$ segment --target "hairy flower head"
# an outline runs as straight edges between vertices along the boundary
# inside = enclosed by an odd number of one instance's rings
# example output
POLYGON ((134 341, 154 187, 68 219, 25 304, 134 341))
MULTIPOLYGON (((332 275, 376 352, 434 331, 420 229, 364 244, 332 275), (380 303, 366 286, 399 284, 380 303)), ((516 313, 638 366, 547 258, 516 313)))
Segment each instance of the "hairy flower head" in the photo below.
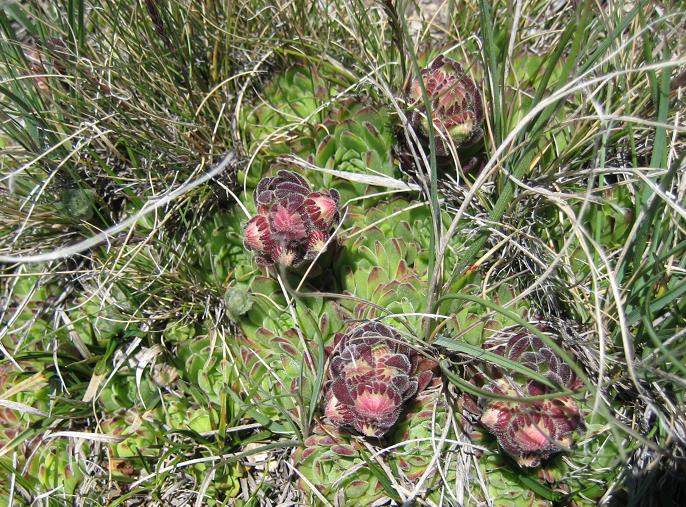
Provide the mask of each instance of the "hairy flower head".
MULTIPOLYGON (((450 155, 449 145, 453 144, 457 148, 475 145, 482 137, 483 108, 481 96, 474 82, 456 61, 441 55, 434 59, 429 66, 421 70, 421 77, 431 105, 431 120, 436 133, 435 140, 437 155, 442 156, 450 155)), ((410 117, 410 123, 425 144, 429 135, 429 121, 419 80, 417 77, 409 85, 408 92, 410 103, 413 108, 410 117)))
POLYGON ((399 332, 389 326, 376 322, 368 321, 351 328, 347 333, 337 335, 334 347, 329 359, 328 379, 325 390, 324 412, 326 417, 336 426, 349 428, 369 437, 382 437, 394 426, 407 402, 427 387, 433 377, 432 369, 436 364, 421 357, 416 351, 404 342, 399 332))
POLYGON ((539 398, 527 399, 531 397, 549 394, 558 389, 578 389, 581 383, 572 370, 559 356, 538 337, 526 330, 520 330, 505 343, 495 341, 484 344, 484 348, 518 363, 545 377, 555 388, 523 375, 507 375, 497 368, 490 380, 483 382, 483 389, 497 395, 516 399, 500 399, 483 396, 475 403, 471 397, 467 397, 465 406, 479 417, 479 422, 496 437, 501 447, 522 466, 533 467, 554 454, 567 449, 572 445, 572 432, 583 427, 583 420, 574 399, 569 396, 563 396, 543 399, 539 398))
POLYGON ((311 259, 322 253, 340 219, 339 201, 340 197, 337 191, 333 189, 312 192, 309 182, 303 177, 291 171, 279 170, 276 176, 262 178, 253 194, 258 214, 247 222, 244 228, 244 245, 246 249, 255 252, 256 263, 264 266, 279 265, 283 267, 297 267, 307 259, 311 259))

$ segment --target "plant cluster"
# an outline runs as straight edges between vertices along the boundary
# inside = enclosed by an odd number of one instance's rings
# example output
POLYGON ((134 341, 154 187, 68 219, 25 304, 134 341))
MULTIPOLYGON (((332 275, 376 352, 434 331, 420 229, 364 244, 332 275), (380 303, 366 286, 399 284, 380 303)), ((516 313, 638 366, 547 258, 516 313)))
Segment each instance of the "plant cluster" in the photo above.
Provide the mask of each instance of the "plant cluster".
POLYGON ((430 136, 429 130, 433 129, 435 133, 435 144, 436 154, 443 157, 451 155, 451 148, 468 148, 476 144, 482 139, 484 112, 481 96, 476 84, 455 60, 439 55, 428 66, 421 70, 420 78, 413 79, 408 90, 408 98, 413 108, 410 113, 410 123, 426 147, 430 136), (430 114, 424 102, 424 90, 429 101, 430 114))
POLYGON ((354 429, 365 436, 383 437, 397 421, 405 405, 417 394, 428 386, 433 376, 431 369, 435 364, 420 357, 417 352, 404 342, 399 332, 379 322, 362 322, 346 333, 336 335, 332 352, 329 357, 328 380, 325 388, 324 415, 335 425, 354 429))
POLYGON ((480 386, 486 393, 496 395, 496 399, 485 394, 476 401, 469 395, 465 395, 466 408, 479 416, 479 422, 495 435, 501 447, 522 466, 535 467, 553 454, 572 448, 572 432, 583 428, 583 419, 576 403, 570 395, 549 396, 559 390, 579 390, 581 383, 572 370, 558 355, 537 336, 525 329, 520 329, 505 342, 497 336, 483 344, 484 349, 517 363, 538 375, 535 379, 521 374, 507 374, 502 369, 490 368, 487 376, 475 375, 471 382, 480 386))
POLYGON ((249 220, 245 226, 244 235, 244 244, 247 249, 256 253, 255 259, 258 265, 265 266, 276 265, 284 267, 297 267, 307 260, 311 260, 323 253, 331 240, 333 230, 340 219, 339 203, 340 197, 338 192, 334 189, 312 192, 308 180, 293 172, 280 170, 275 177, 266 177, 260 181, 254 193, 254 201, 257 208, 257 215, 249 220))
POLYGON ((686 251, 683 95, 684 13, 663 2, 518 2, 515 15, 506 3, 466 0, 457 13, 448 2, 245 0, 241 2, 189 1, 25 0, 0 7, 0 397, 0 503, 24 506, 101 505, 194 506, 359 505, 533 506, 619 504, 664 497, 685 505, 686 349, 686 251))

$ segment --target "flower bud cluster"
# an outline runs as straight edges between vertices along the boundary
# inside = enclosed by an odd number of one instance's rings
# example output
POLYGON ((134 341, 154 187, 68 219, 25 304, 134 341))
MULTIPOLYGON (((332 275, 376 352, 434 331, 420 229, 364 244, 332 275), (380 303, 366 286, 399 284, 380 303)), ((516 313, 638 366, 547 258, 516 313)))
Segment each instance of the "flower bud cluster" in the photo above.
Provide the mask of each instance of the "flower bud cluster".
POLYGON ((338 192, 334 189, 313 192, 308 181, 294 172, 279 170, 276 176, 263 178, 259 183, 254 193, 254 200, 257 207, 257 215, 250 219, 244 229, 244 245, 246 249, 255 252, 257 264, 265 266, 278 265, 284 267, 297 267, 307 260, 312 259, 324 251, 336 225, 340 220, 339 203, 340 197, 338 192))
POLYGON ((336 426, 350 428, 366 436, 383 437, 397 421, 405 405, 419 392, 423 391, 434 377, 431 368, 435 366, 435 362, 423 358, 412 348, 404 342, 399 332, 392 328, 378 322, 368 321, 351 329, 345 334, 338 334, 335 339, 334 347, 329 359, 329 378, 325 388, 325 416, 336 426))

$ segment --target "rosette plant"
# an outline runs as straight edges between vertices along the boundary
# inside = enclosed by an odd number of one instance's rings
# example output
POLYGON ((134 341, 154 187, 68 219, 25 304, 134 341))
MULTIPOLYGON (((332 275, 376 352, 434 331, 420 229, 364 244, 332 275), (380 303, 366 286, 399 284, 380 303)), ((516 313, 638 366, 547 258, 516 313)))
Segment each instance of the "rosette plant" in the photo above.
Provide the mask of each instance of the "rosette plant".
MULTIPOLYGON (((362 97, 337 96, 342 85, 348 86, 356 84, 341 75, 332 76, 326 67, 296 65, 277 75, 264 87, 255 108, 245 108, 241 119, 248 151, 259 153, 244 176, 248 185, 256 185, 274 160, 282 156, 295 156, 322 167, 344 172, 365 174, 370 168, 376 175, 397 176, 398 165, 393 159, 394 132, 389 108, 362 97)), ((346 199, 367 193, 368 183, 340 180, 337 188, 346 199)), ((316 186, 328 186, 333 178, 329 173, 314 173, 309 180, 316 186)), ((363 204, 372 204, 379 200, 366 199, 363 204)))
POLYGON ((254 253, 257 265, 266 266, 276 265, 287 268, 297 268, 307 260, 311 260, 325 251, 336 225, 340 222, 339 193, 334 189, 313 192, 308 181, 303 177, 291 171, 279 170, 276 176, 262 178, 254 192, 254 199, 258 214, 250 219, 244 229, 244 247, 254 253))
MULTIPOLYGON (((324 420, 315 424, 303 447, 297 448, 292 457, 301 478, 298 483, 303 492, 309 492, 312 484, 324 495, 336 498, 339 505, 368 505, 390 498, 381 478, 370 464, 370 443, 350 434, 356 433, 375 438, 382 437, 385 444, 405 442, 391 453, 383 455, 383 459, 391 468, 400 470, 407 481, 417 481, 428 469, 431 459, 432 435, 441 432, 447 422, 446 405, 441 395, 440 378, 434 375, 435 362, 422 357, 403 340, 399 332, 393 328, 375 321, 362 321, 346 328, 343 333, 337 333, 329 350, 328 379, 324 387, 324 420)), ((442 481, 440 474, 430 474, 425 482, 428 491, 442 481)), ((449 478, 454 479, 453 471, 446 471, 449 478)))
MULTIPOLYGON (((319 405, 319 386, 323 380, 317 381, 318 351, 317 337, 324 337, 327 341, 343 328, 343 320, 349 318, 335 301, 324 301, 318 298, 307 298, 294 309, 296 317, 295 322, 289 312, 284 312, 287 302, 280 285, 273 277, 256 276, 250 285, 254 303, 238 322, 241 332, 235 339, 228 342, 234 365, 239 365, 240 371, 245 372, 240 379, 234 381, 237 389, 243 389, 250 402, 250 414, 265 425, 284 431, 286 427, 297 434, 307 434, 310 422, 304 419, 315 413, 319 405), (303 412, 303 407, 308 407, 307 412, 303 412)), ((323 370, 324 343, 322 343, 321 369, 323 370)))
MULTIPOLYGON (((348 99, 338 104, 314 130, 313 136, 316 146, 312 152, 303 151, 299 153, 317 166, 350 174, 354 173, 363 174, 370 170, 376 175, 394 178, 398 176, 398 165, 393 156, 394 133, 389 111, 382 107, 374 106, 358 99, 348 99)), ((348 180, 340 179, 336 184, 344 200, 375 193, 375 189, 371 188, 369 184, 352 178, 348 180)), ((367 196, 364 200, 357 201, 360 206, 369 208, 381 201, 381 198, 367 196)), ((321 173, 322 184, 327 185, 332 178, 329 174, 321 173)))
POLYGON ((276 76, 264 86, 255 107, 244 110, 241 121, 248 138, 247 143, 250 150, 264 149, 271 156, 292 152, 296 144, 311 149, 313 144, 301 135, 323 118, 327 111, 319 111, 323 104, 327 103, 336 92, 337 87, 335 83, 314 66, 294 65, 276 76))
MULTIPOLYGON (((421 71, 421 76, 431 107, 431 120, 435 133, 435 146, 437 156, 449 156, 451 144, 457 149, 473 147, 482 139, 483 133, 482 126, 484 114, 482 99, 475 83, 465 72, 458 62, 440 55, 421 71)), ((430 123, 424 101, 419 78, 415 78, 408 86, 407 93, 411 109, 409 120, 421 143, 428 148, 430 123)))
MULTIPOLYGON (((338 272, 342 289, 356 298, 342 300, 341 304, 352 313, 354 318, 360 320, 370 320, 384 316, 377 308, 382 307, 394 313, 412 313, 420 310, 425 301, 429 238, 430 216, 427 209, 411 209, 411 204, 407 200, 395 199, 367 209, 351 206, 348 216, 354 225, 348 232, 348 238, 334 267, 338 272)), ((420 319, 409 317, 411 321, 420 319)))
POLYGON ((497 337, 485 343, 483 348, 536 372, 536 379, 521 373, 507 376, 501 368, 490 368, 487 374, 476 375, 472 380, 495 397, 484 395, 475 400, 470 396, 465 394, 465 408, 479 417, 479 422, 496 437, 501 447, 523 467, 535 467, 556 453, 569 449, 573 443, 572 432, 584 428, 583 418, 574 399, 568 395, 528 399, 527 398, 550 394, 560 390, 578 390, 581 386, 581 382, 569 366, 548 346, 541 339, 525 329, 520 329, 505 342, 497 337))
POLYGON ((344 334, 337 333, 329 360, 329 379, 325 387, 325 415, 335 426, 350 428, 368 437, 383 437, 394 425, 408 402, 427 387, 433 378, 432 368, 436 366, 432 360, 422 358, 415 350, 405 343, 398 331, 378 322, 369 321, 355 326, 344 334))

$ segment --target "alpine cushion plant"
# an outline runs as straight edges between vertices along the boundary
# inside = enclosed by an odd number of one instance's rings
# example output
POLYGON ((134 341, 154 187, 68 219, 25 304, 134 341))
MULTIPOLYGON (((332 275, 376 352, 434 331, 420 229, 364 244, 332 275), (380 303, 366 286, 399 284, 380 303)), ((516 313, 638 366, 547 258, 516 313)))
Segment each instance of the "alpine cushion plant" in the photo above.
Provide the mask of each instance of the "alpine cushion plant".
POLYGON ((350 428, 366 436, 379 438, 384 436, 398 420, 407 402, 428 386, 433 377, 432 369, 436 364, 431 360, 422 358, 415 350, 405 343, 397 330, 378 322, 368 321, 350 328, 345 334, 339 333, 334 337, 334 346, 329 358, 328 379, 325 389, 324 412, 329 421, 339 427, 350 428))
POLYGON ((244 229, 244 247, 256 253, 256 263, 263 266, 299 267, 304 261, 313 259, 319 254, 324 252, 334 230, 340 220, 339 193, 334 189, 313 192, 308 181, 303 177, 291 171, 279 170, 276 176, 262 178, 254 191, 254 201, 257 208, 257 215, 249 220, 244 229))
MULTIPOLYGON (((435 139, 436 154, 441 157, 450 155, 450 144, 458 148, 468 148, 477 144, 483 137, 482 123, 484 115, 482 99, 474 81, 468 76, 457 62, 440 54, 420 73, 431 105, 431 117, 436 134, 435 139)), ((429 125, 420 82, 417 78, 410 83, 407 91, 409 103, 412 108, 409 119, 411 125, 417 134, 420 142, 428 148, 429 125)))
POLYGON ((572 432, 585 426, 579 408, 571 396, 565 395, 527 400, 521 399, 551 394, 559 390, 578 390, 581 386, 581 382, 568 365, 538 337, 525 329, 520 329, 505 342, 496 338, 484 343, 483 348, 512 361, 516 362, 546 378, 554 388, 523 374, 507 375, 498 368, 492 368, 488 373, 489 380, 480 383, 485 377, 481 374, 475 375, 471 382, 481 385, 482 389, 500 397, 518 398, 518 400, 499 399, 483 395, 475 402, 471 395, 465 395, 465 406, 467 410, 479 416, 480 423, 496 437, 500 446, 523 467, 535 467, 552 455, 570 448, 573 442, 572 432))

